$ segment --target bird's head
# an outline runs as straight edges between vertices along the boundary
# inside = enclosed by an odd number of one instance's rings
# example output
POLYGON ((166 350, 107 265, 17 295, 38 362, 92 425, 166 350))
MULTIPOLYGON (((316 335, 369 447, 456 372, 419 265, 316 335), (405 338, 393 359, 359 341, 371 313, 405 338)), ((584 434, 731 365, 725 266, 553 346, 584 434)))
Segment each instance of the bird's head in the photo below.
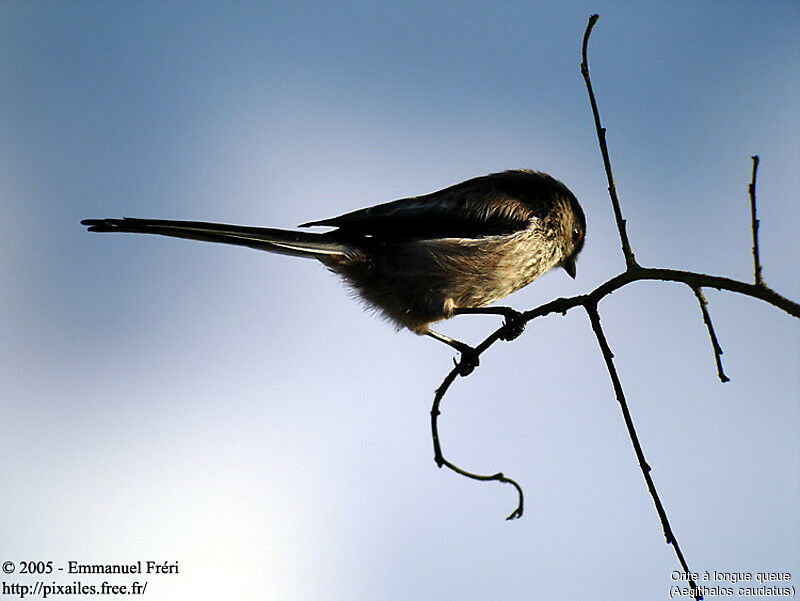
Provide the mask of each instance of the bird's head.
POLYGON ((583 247, 586 233, 586 221, 582 208, 573 194, 564 187, 565 193, 561 202, 557 204, 560 215, 562 250, 564 257, 560 265, 572 278, 576 278, 576 259, 583 247))

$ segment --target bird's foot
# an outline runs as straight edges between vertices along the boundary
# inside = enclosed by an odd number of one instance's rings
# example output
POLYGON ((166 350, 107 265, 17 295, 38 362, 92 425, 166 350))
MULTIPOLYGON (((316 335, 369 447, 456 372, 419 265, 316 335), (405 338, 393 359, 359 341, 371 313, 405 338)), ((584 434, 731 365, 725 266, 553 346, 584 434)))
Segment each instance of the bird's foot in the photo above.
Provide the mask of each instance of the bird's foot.
POLYGON ((527 322, 523 319, 523 314, 510 308, 505 314, 503 329, 499 336, 501 340, 507 341, 511 341, 515 339, 523 333, 527 322))
POLYGON ((425 334, 446 344, 457 351, 461 354, 460 360, 454 360, 457 369, 457 373, 462 376, 468 376, 479 364, 479 352, 474 348, 464 343, 429 329, 425 334))
POLYGON ((479 354, 475 348, 464 345, 464 347, 459 348, 461 355, 459 362, 454 359, 454 363, 460 376, 465 377, 472 373, 475 368, 479 366, 479 354))

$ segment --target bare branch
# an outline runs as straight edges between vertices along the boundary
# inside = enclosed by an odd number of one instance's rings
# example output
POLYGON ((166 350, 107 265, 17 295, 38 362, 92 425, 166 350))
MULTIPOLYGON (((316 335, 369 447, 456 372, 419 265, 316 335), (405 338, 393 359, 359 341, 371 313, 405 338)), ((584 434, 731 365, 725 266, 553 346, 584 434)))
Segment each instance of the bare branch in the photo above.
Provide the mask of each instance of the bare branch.
POLYGON ((759 256, 759 245, 758 238, 759 220, 757 219, 756 198, 756 185, 757 171, 759 163, 759 157, 756 155, 752 157, 753 164, 751 182, 748 187, 750 200, 751 218, 753 244, 752 249, 754 261, 754 275, 755 283, 758 287, 764 285, 762 277, 762 269, 759 256))
MULTIPOLYGON (((496 309, 464 312, 496 312, 513 317, 513 336, 509 336, 509 324, 502 325, 475 348, 475 359, 499 340, 508 340, 522 333, 525 324, 537 318, 554 313, 564 314, 576 307, 583 307, 587 313, 605 361, 616 397, 620 405, 625 423, 641 469, 661 522, 667 543, 671 545, 688 580, 696 600, 703 599, 701 591, 693 579, 677 540, 671 528, 640 445, 613 359, 613 355, 601 326, 598 304, 604 298, 624 286, 639 281, 649 280, 680 283, 690 287, 698 300, 713 347, 719 377, 722 382, 729 381, 723 370, 721 359, 722 353, 701 288, 711 288, 742 294, 768 303, 796 318, 800 318, 800 304, 786 298, 766 286, 762 280, 758 244, 758 221, 756 217, 756 174, 759 161, 757 156, 753 157, 752 181, 749 187, 751 205, 755 283, 751 284, 728 278, 681 270, 643 267, 637 264, 627 237, 626 229, 614 183, 607 145, 589 75, 587 56, 588 39, 599 16, 591 15, 583 39, 581 69, 587 88, 609 187, 609 192, 626 262, 625 271, 607 280, 587 294, 553 300, 521 314, 496 309)), ((437 389, 431 413, 431 422, 436 463, 472 479, 484 481, 496 481, 511 484, 516 488, 519 496, 519 506, 507 519, 521 517, 523 507, 523 492, 517 483, 500 473, 489 476, 467 472, 445 459, 442 453, 438 432, 438 419, 441 400, 457 376, 465 374, 456 366, 445 378, 441 386, 437 389)))
POLYGON ((581 70, 587 88, 603 160, 608 183, 608 188, 621 241, 622 249, 626 264, 629 269, 637 264, 629 243, 626 230, 626 222, 623 218, 614 182, 606 140, 606 130, 602 126, 590 78, 587 56, 588 41, 592 30, 600 16, 594 13, 590 18, 583 38, 581 70))
MULTIPOLYGON (((785 311, 795 317, 800 318, 800 305, 780 295, 764 285, 758 286, 723 277, 678 270, 642 267, 637 265, 633 269, 623 272, 601 284, 588 294, 559 298, 522 313, 518 319, 520 324, 526 324, 534 319, 555 313, 565 314, 576 307, 583 307, 588 311, 603 299, 622 287, 637 281, 649 280, 682 283, 694 289, 696 296, 701 287, 714 288, 738 293, 762 300, 785 311)), ((448 374, 436 392, 431 411, 431 424, 434 449, 434 460, 440 468, 444 466, 471 479, 486 481, 497 481, 513 485, 518 490, 519 500, 518 508, 506 519, 518 518, 522 515, 523 501, 523 492, 518 483, 500 473, 491 476, 475 474, 466 471, 444 458, 438 433, 438 419, 441 401, 455 379, 461 372, 457 365, 448 374)), ((701 305, 717 359, 718 371, 721 381, 729 381, 722 370, 720 357, 722 353, 702 299, 701 305)), ((507 326, 502 325, 474 348, 478 357, 504 337, 507 326)))
POLYGON ((700 287, 691 287, 700 305, 701 310, 704 322, 705 323, 711 340, 712 346, 715 356, 715 360, 720 381, 724 383, 731 380, 724 374, 721 358, 723 351, 718 341, 707 307, 707 302, 700 287))
MULTIPOLYGON (((687 271, 659 268, 649 268, 637 265, 611 278, 587 294, 555 299, 523 313, 519 318, 519 324, 523 325, 537 318, 556 313, 564 315, 570 310, 582 306, 588 311, 591 306, 596 307, 600 301, 619 289, 634 282, 647 280, 679 283, 684 284, 695 290, 702 288, 713 288, 737 293, 761 300, 783 310, 794 317, 800 318, 800 305, 780 295, 765 285, 750 284, 728 278, 687 271)), ((517 488, 519 495, 519 506, 509 518, 521 517, 523 496, 522 490, 516 482, 499 474, 491 476, 482 476, 465 471, 445 459, 441 451, 437 425, 441 400, 460 371, 457 365, 445 378, 441 386, 437 389, 431 413, 431 421, 436 464, 440 467, 445 466, 458 473, 475 480, 494 480, 511 484, 517 488)), ((508 326, 502 325, 474 348, 478 357, 498 341, 503 340, 508 326)), ((716 352, 719 347, 709 318, 706 322, 716 352)), ((727 378, 722 371, 719 362, 720 379, 727 378)), ((719 349, 720 356, 723 350, 719 349)))

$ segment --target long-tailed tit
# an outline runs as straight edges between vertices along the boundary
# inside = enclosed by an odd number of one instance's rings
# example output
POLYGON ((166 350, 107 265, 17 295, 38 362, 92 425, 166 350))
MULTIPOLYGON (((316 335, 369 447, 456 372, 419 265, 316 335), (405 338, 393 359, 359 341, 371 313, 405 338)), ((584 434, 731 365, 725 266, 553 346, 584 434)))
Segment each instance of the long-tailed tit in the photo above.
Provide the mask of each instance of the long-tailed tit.
POLYGON ((201 222, 140 219, 88 219, 81 222, 91 231, 145 233, 238 245, 277 253, 316 259, 342 278, 369 305, 397 325, 444 342, 462 352, 462 373, 468 373, 478 362, 472 347, 430 330, 429 323, 466 313, 494 313, 506 316, 507 340, 523 331, 518 312, 505 307, 485 307, 524 286, 554 267, 562 267, 574 279, 576 258, 583 245, 586 227, 585 216, 576 198, 564 184, 544 173, 517 169, 475 178, 430 194, 382 204, 329 219, 305 223, 299 227, 324 226, 336 228, 324 234, 201 222))

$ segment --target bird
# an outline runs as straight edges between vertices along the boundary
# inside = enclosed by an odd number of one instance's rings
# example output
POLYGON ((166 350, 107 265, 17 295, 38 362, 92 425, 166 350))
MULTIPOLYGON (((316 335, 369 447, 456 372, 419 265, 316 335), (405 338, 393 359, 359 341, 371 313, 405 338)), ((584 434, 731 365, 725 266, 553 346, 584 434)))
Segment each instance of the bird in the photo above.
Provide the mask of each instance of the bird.
POLYGON ((142 233, 245 246, 274 253, 315 259, 340 277, 364 302, 400 329, 404 328, 443 342, 461 353, 460 373, 467 376, 479 363, 475 348, 430 329, 430 324, 461 314, 489 313, 504 316, 506 325, 500 337, 509 341, 520 334, 525 326, 521 313, 509 307, 485 306, 502 299, 558 266, 575 279, 577 257, 584 245, 586 226, 585 215, 574 194, 562 182, 543 172, 517 169, 476 177, 429 194, 397 200, 346 213, 337 217, 302 223, 299 228, 326 226, 332 230, 320 233, 193 221, 128 218, 85 219, 80 222, 92 232, 142 233))

